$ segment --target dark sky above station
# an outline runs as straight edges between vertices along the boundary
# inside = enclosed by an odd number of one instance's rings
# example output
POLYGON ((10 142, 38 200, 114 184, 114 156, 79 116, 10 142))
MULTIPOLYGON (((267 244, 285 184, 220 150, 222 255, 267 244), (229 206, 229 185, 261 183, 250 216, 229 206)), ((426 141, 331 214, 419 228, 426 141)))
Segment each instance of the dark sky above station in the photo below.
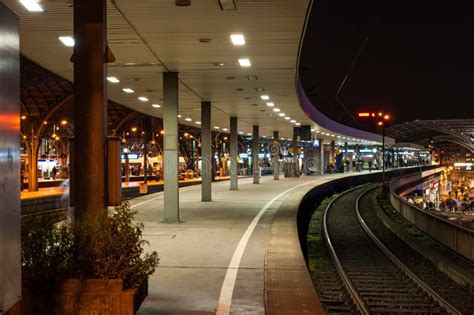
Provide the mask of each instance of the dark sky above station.
POLYGON ((338 104, 336 93, 346 74, 350 73, 338 96, 343 105, 356 117, 359 111, 386 109, 393 113, 396 124, 419 119, 451 119, 474 118, 474 2, 413 0, 409 1, 360 1, 320 0, 313 4, 303 45, 300 63, 300 74, 307 94, 316 107, 333 118, 344 123, 350 123, 349 115, 338 104), (360 49, 360 54, 352 68, 351 66, 360 49))

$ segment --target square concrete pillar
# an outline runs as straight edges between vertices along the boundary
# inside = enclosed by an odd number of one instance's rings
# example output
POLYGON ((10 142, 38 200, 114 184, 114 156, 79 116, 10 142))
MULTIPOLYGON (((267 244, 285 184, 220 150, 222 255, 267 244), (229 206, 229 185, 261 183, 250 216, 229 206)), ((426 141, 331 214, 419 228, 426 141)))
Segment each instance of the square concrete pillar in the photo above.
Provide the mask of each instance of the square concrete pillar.
POLYGON ((273 169, 274 180, 279 180, 280 167, 279 158, 280 153, 279 132, 274 130, 273 135, 273 142, 271 145, 270 152, 272 157, 273 169))
POLYGON ((324 158, 324 140, 322 139, 318 139, 319 143, 319 147, 317 152, 318 156, 318 162, 319 160, 318 167, 318 174, 324 174, 325 163, 324 158))
POLYGON ((259 184, 260 171, 259 166, 259 156, 258 158, 260 140, 259 137, 259 126, 254 124, 253 129, 253 133, 252 154, 252 163, 253 179, 253 183, 255 184, 259 184))
POLYGON ((212 201, 212 182, 213 176, 212 172, 213 166, 212 168, 213 161, 212 157, 211 138, 212 133, 211 130, 211 102, 201 102, 201 151, 202 163, 201 168, 202 190, 202 201, 212 201))
POLYGON ((179 150, 178 145, 178 119, 177 117, 179 109, 178 100, 178 72, 165 72, 163 75, 163 101, 164 145, 164 216, 163 221, 167 223, 179 223, 179 199, 178 154, 179 150))
POLYGON ((237 132, 238 126, 238 121, 237 117, 230 117, 230 178, 231 176, 230 183, 230 190, 238 190, 238 130, 237 132))

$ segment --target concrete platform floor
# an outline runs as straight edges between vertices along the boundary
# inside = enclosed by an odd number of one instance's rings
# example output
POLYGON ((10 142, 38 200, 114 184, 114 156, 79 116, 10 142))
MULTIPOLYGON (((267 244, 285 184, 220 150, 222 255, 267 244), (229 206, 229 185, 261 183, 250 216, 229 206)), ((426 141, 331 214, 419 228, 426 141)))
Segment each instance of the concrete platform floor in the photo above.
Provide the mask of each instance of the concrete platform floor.
POLYGON ((264 279, 265 253, 268 236, 273 217, 284 199, 293 191, 305 189, 327 181, 345 176, 345 174, 306 176, 298 178, 282 178, 275 182, 272 177, 263 177, 260 184, 254 185, 251 178, 239 180, 239 191, 229 191, 229 181, 213 183, 213 202, 201 202, 201 186, 180 188, 181 224, 161 224, 163 209, 163 192, 132 199, 131 206, 138 210, 137 220, 145 223, 144 238, 150 242, 150 249, 158 251, 160 258, 160 266, 157 271, 149 280, 149 296, 142 305, 138 314, 217 314, 229 314, 229 301, 231 301, 230 314, 264 314, 264 279), (256 223, 255 230, 248 228, 256 223), (235 283, 232 276, 237 272, 235 283), (245 243, 245 236, 251 235, 245 243), (254 220, 260 214, 260 219, 254 220))

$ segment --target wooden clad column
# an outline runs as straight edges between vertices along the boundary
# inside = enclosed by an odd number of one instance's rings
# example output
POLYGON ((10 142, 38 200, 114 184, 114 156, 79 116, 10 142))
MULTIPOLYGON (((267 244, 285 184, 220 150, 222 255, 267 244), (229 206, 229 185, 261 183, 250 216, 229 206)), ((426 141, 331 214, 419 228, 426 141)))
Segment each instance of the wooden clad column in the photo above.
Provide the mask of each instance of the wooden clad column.
POLYGON ((106 65, 107 51, 106 0, 83 0, 74 2, 74 34, 75 42, 73 58, 74 66, 74 118, 75 124, 74 128, 75 148, 74 153, 75 183, 75 215, 80 218, 87 212, 95 214, 105 210, 107 201, 106 190, 106 142, 107 124, 106 65))
POLYGON ((163 99, 164 107, 163 112, 164 134, 164 222, 171 223, 177 223, 180 221, 179 216, 179 192, 178 163, 178 112, 178 72, 165 72, 163 75, 163 99))

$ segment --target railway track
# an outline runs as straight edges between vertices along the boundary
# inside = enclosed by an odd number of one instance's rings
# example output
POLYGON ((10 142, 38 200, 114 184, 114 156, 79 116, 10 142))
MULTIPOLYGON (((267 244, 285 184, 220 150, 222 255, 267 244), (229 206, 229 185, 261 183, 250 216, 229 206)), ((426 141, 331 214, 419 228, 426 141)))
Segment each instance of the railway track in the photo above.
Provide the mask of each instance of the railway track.
POLYGON ((458 314, 464 313, 442 297, 432 288, 406 267, 375 235, 369 228, 360 214, 359 205, 362 198, 368 198, 367 194, 376 186, 363 186, 347 191, 331 201, 324 212, 323 219, 323 234, 331 257, 336 267, 337 271, 359 312, 363 314, 386 313, 405 313, 458 314))

